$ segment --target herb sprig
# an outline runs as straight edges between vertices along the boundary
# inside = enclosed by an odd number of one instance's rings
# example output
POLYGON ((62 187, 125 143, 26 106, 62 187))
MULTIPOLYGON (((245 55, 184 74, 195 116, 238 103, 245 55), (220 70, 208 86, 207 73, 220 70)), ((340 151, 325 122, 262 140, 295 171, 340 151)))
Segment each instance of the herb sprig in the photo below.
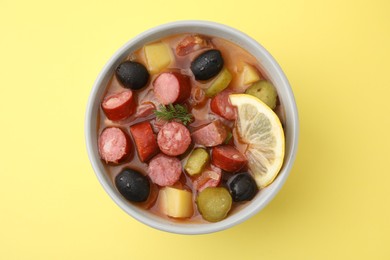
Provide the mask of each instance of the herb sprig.
POLYGON ((166 106, 162 105, 160 106, 159 110, 155 110, 154 113, 155 114, 157 118, 162 119, 168 121, 174 120, 178 120, 182 122, 185 126, 186 125, 191 122, 193 118, 192 114, 188 113, 187 108, 179 104, 173 105, 174 104, 170 104, 166 106))

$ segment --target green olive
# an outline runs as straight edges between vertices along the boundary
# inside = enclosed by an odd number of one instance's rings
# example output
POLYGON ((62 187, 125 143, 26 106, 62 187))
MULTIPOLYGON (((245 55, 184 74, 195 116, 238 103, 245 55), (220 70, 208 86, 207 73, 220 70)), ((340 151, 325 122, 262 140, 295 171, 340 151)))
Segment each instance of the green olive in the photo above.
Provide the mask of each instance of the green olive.
POLYGON ((276 106, 277 97, 277 93, 274 86, 269 82, 265 80, 262 80, 255 83, 247 89, 245 93, 256 97, 262 101, 272 109, 274 109, 276 106))
POLYGON ((232 202, 232 198, 230 194, 226 188, 220 187, 209 187, 200 192, 197 198, 197 206, 199 211, 204 219, 210 222, 217 222, 223 220, 227 215, 231 208, 232 202))

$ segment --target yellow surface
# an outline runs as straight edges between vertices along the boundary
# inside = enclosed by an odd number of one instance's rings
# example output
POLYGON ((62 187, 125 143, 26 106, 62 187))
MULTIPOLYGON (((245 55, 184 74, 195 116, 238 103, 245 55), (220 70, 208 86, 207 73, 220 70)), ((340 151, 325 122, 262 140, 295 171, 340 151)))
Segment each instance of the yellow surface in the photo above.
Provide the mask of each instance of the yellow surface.
POLYGON ((389 70, 390 66, 390 2, 386 0, 356 1, 244 1, 146 1, 22 1, 0 0, 0 210, 0 259, 275 259, 390 259, 390 104, 389 70), (84 116, 87 99, 95 78, 110 56, 130 38, 155 25, 179 19, 205 19, 224 23, 239 29, 254 37, 270 51, 285 71, 294 90, 300 114, 301 130, 297 159, 290 176, 280 193, 264 210, 243 224, 216 234, 193 236, 174 235, 152 229, 129 217, 108 197, 96 179, 87 157, 84 141, 84 116))

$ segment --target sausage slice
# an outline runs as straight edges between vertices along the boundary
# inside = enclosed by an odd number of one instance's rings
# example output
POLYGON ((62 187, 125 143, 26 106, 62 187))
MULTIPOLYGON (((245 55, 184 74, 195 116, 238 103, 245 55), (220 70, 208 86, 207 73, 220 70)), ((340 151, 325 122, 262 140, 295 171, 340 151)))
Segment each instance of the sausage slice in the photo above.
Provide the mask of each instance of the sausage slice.
POLYGON ((122 120, 130 116, 134 113, 136 108, 136 104, 132 90, 127 90, 116 94, 112 94, 105 97, 102 103, 102 108, 104 112, 108 119, 115 121, 122 120))
POLYGON ((102 159, 107 163, 118 163, 125 159, 130 153, 131 144, 130 143, 130 139, 128 135, 123 131, 119 128, 115 127, 108 127, 103 130, 98 139, 98 147, 99 153, 102 159))
POLYGON ((166 72, 160 74, 153 83, 155 95, 161 104, 168 105, 168 104, 179 103, 183 102, 189 98, 191 93, 191 85, 189 77, 181 74, 177 72, 166 72))
POLYGON ((182 170, 181 163, 179 159, 175 157, 171 157, 161 153, 151 159, 148 170, 148 174, 151 180, 156 184, 162 186, 170 186, 179 180, 182 170))
POLYGON ((130 127, 130 131, 133 137, 134 141, 136 145, 139 158, 142 162, 146 162, 147 161, 159 152, 158 146, 156 141, 156 137, 149 122, 143 122, 137 124, 130 127))
POLYGON ((237 149, 232 146, 228 145, 223 145, 221 146, 214 147, 213 146, 211 159, 213 164, 228 172, 234 172, 238 171, 243 168, 246 164, 247 160, 244 155, 240 153, 237 149))
POLYGON ((199 129, 192 133, 192 137, 195 143, 208 147, 211 147, 219 145, 223 143, 227 136, 227 132, 224 126, 219 120, 216 120, 211 123, 199 129))
POLYGON ((218 115, 228 120, 235 120, 236 118, 236 113, 235 109, 232 105, 229 100, 229 96, 232 92, 228 90, 227 91, 225 90, 214 96, 210 103, 210 107, 212 111, 213 112, 218 115))
POLYGON ((165 124, 159 132, 157 138, 158 145, 161 151, 166 154, 171 156, 175 156, 183 154, 188 148, 191 142, 191 138, 189 130, 183 125, 179 123, 175 122, 171 122, 165 124))

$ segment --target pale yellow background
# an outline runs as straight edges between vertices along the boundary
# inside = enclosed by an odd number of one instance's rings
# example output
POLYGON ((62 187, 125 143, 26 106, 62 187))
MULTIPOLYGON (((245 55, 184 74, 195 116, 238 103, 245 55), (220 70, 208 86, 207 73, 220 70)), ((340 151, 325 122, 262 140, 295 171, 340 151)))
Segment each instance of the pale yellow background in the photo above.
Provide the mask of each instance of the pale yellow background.
POLYGON ((24 1, 0 0, 0 259, 296 259, 390 259, 390 57, 390 1, 272 1, 185 0, 152 2, 147 0, 105 1, 24 1), (301 127, 297 159, 289 178, 279 194, 264 210, 246 222, 228 230, 214 234, 195 236, 174 235, 149 228, 126 215, 106 194, 98 182, 88 160, 84 140, 84 117, 87 99, 95 79, 110 56, 129 39, 141 32, 159 24, 180 19, 205 19, 227 24, 249 34, 265 46, 280 63, 291 83, 298 105, 301 127))

